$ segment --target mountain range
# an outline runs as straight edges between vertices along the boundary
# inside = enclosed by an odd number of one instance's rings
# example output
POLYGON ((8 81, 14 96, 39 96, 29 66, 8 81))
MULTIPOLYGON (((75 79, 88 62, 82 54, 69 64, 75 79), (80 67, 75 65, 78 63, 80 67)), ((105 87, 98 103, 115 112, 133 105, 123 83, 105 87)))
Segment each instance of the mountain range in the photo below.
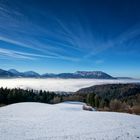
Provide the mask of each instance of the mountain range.
POLYGON ((100 71, 78 71, 74 73, 58 73, 60 74, 46 73, 41 75, 36 72, 32 71, 20 72, 14 69, 6 70, 0 69, 0 77, 9 78, 16 77, 37 78, 61 78, 65 79, 70 78, 80 78, 95 79, 117 79, 104 72, 100 71))

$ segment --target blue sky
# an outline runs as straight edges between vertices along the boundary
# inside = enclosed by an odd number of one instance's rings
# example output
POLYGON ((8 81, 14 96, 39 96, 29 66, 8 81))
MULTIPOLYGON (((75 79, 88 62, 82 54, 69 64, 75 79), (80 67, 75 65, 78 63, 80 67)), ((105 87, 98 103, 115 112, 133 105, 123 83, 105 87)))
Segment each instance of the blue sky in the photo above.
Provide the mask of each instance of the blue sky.
POLYGON ((106 72, 114 76, 126 76, 140 78, 140 5, 140 0, 0 0, 0 68, 7 69, 14 68, 21 71, 32 70, 42 73, 49 72, 53 73, 68 72, 73 72, 79 70, 98 70, 106 72))

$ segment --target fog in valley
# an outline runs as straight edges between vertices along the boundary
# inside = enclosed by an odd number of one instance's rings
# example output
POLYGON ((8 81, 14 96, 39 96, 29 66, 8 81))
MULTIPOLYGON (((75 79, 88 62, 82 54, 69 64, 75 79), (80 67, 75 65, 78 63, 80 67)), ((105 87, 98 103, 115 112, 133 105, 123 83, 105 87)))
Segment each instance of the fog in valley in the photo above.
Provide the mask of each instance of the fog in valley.
POLYGON ((83 88, 95 85, 117 83, 140 83, 140 80, 130 79, 117 79, 113 80, 95 79, 48 79, 50 78, 45 79, 29 78, 15 78, 11 79, 0 79, 0 87, 15 88, 31 89, 38 90, 55 91, 74 92, 82 88, 83 88))

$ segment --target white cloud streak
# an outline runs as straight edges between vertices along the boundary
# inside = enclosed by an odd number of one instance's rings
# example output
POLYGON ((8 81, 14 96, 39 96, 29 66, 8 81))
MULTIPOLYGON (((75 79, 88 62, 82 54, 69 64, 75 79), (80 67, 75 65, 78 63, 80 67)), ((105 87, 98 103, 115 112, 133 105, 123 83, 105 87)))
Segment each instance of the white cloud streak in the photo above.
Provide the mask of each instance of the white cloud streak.
POLYGON ((42 56, 30 53, 25 53, 17 51, 12 51, 14 50, 0 48, 0 55, 8 57, 16 58, 21 59, 26 59, 33 60, 37 57, 42 57, 42 56))
POLYGON ((9 43, 17 45, 21 47, 29 48, 35 50, 39 51, 40 52, 50 57, 48 58, 62 59, 72 61, 79 61, 85 54, 90 52, 94 47, 92 46, 95 46, 95 42, 94 37, 89 28, 84 29, 86 28, 76 19, 74 19, 74 24, 67 24, 63 21, 62 21, 53 15, 51 17, 47 16, 43 17, 48 19, 55 23, 55 30, 51 31, 36 24, 37 23, 32 23, 28 18, 18 11, 12 9, 12 13, 4 9, 8 9, 5 5, 1 8, 0 15, 1 13, 0 21, 2 21, 0 24, 0 29, 1 31, 0 36, 0 40, 9 43), (45 40, 40 40, 37 38, 42 38, 45 40), (24 20, 24 24, 23 25, 22 20, 24 20), (21 21, 18 19, 22 19, 21 21), (70 52, 73 51, 74 53, 70 52), (70 50, 72 51, 67 51, 70 50), (81 56, 78 55, 80 54, 81 56))
MULTIPOLYGON (((94 55, 98 54, 106 50, 111 48, 115 48, 119 46, 123 46, 123 43, 124 45, 127 41, 131 40, 136 37, 140 35, 140 25, 138 24, 135 25, 130 28, 130 29, 123 32, 113 39, 112 40, 108 40, 105 44, 105 42, 97 45, 100 47, 95 47, 96 49, 92 52, 84 56, 85 58, 89 58, 94 55)), ((126 45, 125 47, 127 47, 126 45)))
POLYGON ((69 45, 67 42, 67 40, 63 41, 61 35, 54 32, 55 33, 53 33, 42 27, 37 25, 38 24, 33 23, 29 20, 21 13, 13 9, 11 13, 9 12, 11 9, 5 5, 0 4, 0 31, 1 29, 0 36, 0 41, 2 41, 19 46, 19 47, 33 49, 31 50, 37 51, 41 54, 45 55, 47 57, 45 58, 58 59, 62 59, 72 61, 78 61, 79 59, 69 53, 66 48, 70 48, 72 47, 70 43, 69 45), (39 40, 39 38, 44 39, 43 41, 41 40, 39 40), (53 39, 55 42, 55 43, 52 41, 53 39), (9 9, 9 11, 7 10, 5 9, 9 9), (19 20, 22 19, 21 21, 19 20), (23 22, 24 20, 24 24, 23 22), (54 36, 55 34, 55 38, 54 36))
MULTIPOLYGON (((12 9, 5 4, 0 2, 0 40, 9 43, 19 46, 19 47, 31 49, 38 52, 40 54, 41 54, 47 58, 54 59, 61 59, 71 61, 79 61, 83 59, 88 59, 94 55, 95 55, 108 49, 111 48, 115 47, 117 45, 122 45, 122 44, 136 36, 140 35, 139 25, 127 31, 122 33, 113 39, 105 42, 99 41, 95 38, 95 36, 91 30, 92 30, 88 21, 82 20, 77 19, 73 18, 74 21, 72 23, 68 23, 63 21, 59 18, 53 15, 53 14, 48 16, 41 13, 39 13, 40 18, 41 17, 52 21, 52 25, 49 24, 42 26, 36 23, 35 23, 22 13, 22 10, 18 12, 18 9, 12 9), (85 24, 81 22, 81 21, 85 22, 85 24)), ((20 51, 20 54, 17 55, 22 55, 23 58, 23 55, 20 51)), ((34 56, 25 55, 29 57, 33 57, 34 56)))

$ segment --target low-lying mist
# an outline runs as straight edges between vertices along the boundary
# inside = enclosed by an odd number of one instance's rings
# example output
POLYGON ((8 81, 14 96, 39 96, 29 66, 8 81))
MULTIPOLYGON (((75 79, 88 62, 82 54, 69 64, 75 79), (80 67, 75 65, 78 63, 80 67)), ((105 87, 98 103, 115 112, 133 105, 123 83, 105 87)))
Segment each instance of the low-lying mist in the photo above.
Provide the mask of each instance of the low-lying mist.
POLYGON ((55 91, 74 92, 82 88, 88 87, 90 86, 103 84, 120 83, 136 83, 136 82, 140 83, 140 80, 129 79, 119 80, 118 79, 114 80, 95 79, 45 79, 27 78, 14 78, 12 79, 0 79, 0 87, 15 88, 32 89, 36 90, 40 90, 55 91))

